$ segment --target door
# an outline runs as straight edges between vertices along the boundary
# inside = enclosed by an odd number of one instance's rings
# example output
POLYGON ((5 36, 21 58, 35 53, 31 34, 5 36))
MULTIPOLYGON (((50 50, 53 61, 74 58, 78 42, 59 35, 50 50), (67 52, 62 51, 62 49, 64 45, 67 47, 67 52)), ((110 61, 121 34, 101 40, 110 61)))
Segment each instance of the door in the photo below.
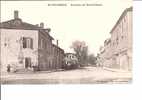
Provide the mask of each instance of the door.
POLYGON ((127 55, 123 55, 122 57, 121 55, 120 61, 120 65, 121 69, 128 70, 128 60, 127 55))
POLYGON ((25 68, 27 68, 31 67, 31 58, 25 58, 25 68))

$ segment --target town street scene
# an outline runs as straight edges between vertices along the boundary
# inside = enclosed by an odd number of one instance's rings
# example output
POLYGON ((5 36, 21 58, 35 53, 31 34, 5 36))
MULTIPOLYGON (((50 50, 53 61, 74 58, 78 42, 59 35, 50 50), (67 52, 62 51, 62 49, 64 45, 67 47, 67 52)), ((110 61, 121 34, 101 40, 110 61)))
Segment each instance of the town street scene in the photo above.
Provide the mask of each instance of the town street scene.
POLYGON ((133 9, 131 0, 111 0, 108 3, 107 0, 100 0, 100 2, 89 2, 85 3, 79 2, 60 2, 60 4, 54 4, 49 1, 42 2, 36 1, 25 2, 7 1, 1 1, 0 32, 0 60, 1 84, 114 84, 124 84, 132 82, 132 41, 133 43, 132 36, 132 21, 133 9))

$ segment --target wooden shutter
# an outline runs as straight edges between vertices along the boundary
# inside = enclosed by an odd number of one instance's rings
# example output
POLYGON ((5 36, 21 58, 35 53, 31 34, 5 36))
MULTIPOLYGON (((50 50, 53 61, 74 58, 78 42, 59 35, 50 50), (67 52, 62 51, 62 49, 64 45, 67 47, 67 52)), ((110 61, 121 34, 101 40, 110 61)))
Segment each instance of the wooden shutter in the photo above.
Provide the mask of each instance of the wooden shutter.
POLYGON ((30 48, 33 49, 33 40, 34 39, 30 38, 30 48))
POLYGON ((26 39, 27 38, 23 37, 23 48, 26 48, 26 39))

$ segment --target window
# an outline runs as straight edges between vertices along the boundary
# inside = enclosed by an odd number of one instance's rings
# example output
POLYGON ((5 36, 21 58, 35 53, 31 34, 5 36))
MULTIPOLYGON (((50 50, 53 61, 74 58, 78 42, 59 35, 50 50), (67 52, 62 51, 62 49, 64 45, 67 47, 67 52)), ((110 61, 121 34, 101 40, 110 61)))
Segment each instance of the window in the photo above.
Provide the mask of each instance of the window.
POLYGON ((68 58, 70 58, 70 55, 68 55, 68 58))
POLYGON ((119 38, 117 36, 116 41, 117 46, 119 42, 119 38))
POLYGON ((72 54, 72 59, 74 59, 74 56, 72 54))
POLYGON ((43 41, 45 40, 41 39, 40 46, 41 49, 43 49, 43 41))
POLYGON ((70 55, 70 59, 72 59, 72 55, 70 55))
POLYGON ((126 15, 124 18, 124 22, 126 22, 126 15))
POLYGON ((4 46, 6 46, 4 47, 9 46, 10 42, 9 38, 5 37, 4 42, 4 46))
POLYGON ((41 49, 44 49, 45 48, 45 44, 44 39, 41 39, 40 46, 41 49))
POLYGON ((40 49, 48 49, 49 47, 47 43, 44 39, 41 38, 40 41, 40 49))
POLYGON ((23 37, 23 48, 29 48, 33 49, 33 39, 28 37, 23 37))

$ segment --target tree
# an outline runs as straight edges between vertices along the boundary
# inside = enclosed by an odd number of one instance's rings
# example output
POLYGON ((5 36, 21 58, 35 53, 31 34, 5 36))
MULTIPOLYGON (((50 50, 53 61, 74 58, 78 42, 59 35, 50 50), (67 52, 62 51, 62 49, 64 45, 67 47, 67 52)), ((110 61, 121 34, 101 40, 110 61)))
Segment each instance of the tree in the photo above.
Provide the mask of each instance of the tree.
POLYGON ((95 54, 91 54, 89 55, 88 56, 88 63, 92 65, 96 65, 96 61, 98 59, 93 55, 95 54))
POLYGON ((79 41, 77 40, 73 42, 71 46, 71 48, 73 48, 76 54, 80 65, 83 66, 81 65, 86 65, 88 60, 87 61, 88 57, 88 47, 84 41, 79 41))

